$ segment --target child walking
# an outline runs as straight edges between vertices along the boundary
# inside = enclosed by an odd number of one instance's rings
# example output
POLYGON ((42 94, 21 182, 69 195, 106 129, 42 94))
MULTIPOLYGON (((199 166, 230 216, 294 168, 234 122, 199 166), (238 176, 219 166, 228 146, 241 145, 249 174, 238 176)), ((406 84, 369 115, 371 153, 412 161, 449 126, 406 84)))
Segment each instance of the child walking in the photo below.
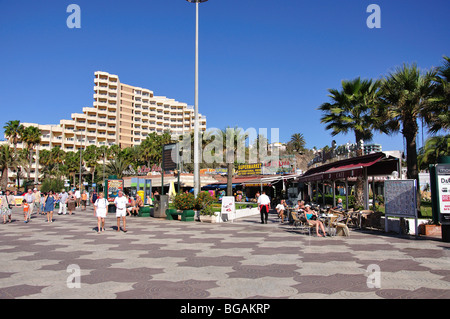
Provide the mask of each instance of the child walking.
POLYGON ((28 223, 30 219, 30 215, 29 208, 30 208, 28 203, 25 198, 22 202, 23 204, 24 221, 26 223, 28 223))

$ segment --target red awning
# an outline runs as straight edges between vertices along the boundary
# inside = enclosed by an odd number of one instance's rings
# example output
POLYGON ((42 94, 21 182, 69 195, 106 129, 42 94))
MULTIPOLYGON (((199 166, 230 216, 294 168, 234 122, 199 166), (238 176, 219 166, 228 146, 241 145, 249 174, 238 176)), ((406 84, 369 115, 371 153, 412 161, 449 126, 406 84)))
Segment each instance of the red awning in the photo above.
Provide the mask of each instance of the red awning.
POLYGON ((387 158, 385 154, 380 152, 381 153, 376 153, 358 157, 343 160, 327 164, 308 170, 304 175, 299 178, 298 182, 307 182, 316 181, 329 180, 346 179, 344 178, 363 176, 363 168, 371 166, 387 158))

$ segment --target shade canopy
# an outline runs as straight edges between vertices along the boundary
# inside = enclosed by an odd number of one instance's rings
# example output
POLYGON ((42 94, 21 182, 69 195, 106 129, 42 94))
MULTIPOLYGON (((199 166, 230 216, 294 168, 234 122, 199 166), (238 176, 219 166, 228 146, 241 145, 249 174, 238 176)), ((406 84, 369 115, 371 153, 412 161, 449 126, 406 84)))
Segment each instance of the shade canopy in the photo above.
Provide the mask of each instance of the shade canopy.
POLYGON ((399 171, 399 163, 400 159, 382 152, 378 152, 372 154, 346 159, 327 164, 308 170, 305 174, 298 178, 298 182, 306 182, 331 180, 341 180, 353 177, 360 177, 364 175, 364 169, 367 168, 367 175, 371 176, 382 175, 389 175, 394 171, 399 171))

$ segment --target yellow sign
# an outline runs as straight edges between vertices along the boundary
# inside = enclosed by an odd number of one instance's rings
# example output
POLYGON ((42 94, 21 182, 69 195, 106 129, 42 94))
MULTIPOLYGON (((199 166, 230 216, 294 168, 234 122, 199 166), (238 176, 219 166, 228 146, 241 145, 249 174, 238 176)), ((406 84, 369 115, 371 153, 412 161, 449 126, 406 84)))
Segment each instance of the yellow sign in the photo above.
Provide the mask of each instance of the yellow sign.
POLYGON ((237 175, 239 176, 256 175, 260 175, 262 172, 262 163, 256 163, 254 164, 239 164, 237 170, 237 175))

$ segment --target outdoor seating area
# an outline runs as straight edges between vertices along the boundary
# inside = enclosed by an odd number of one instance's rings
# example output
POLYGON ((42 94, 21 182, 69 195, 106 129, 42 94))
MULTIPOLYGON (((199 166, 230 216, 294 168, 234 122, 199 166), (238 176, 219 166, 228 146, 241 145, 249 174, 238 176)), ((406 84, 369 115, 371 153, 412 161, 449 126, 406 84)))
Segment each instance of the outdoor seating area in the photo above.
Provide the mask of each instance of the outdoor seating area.
MULTIPOLYGON (((312 207, 316 215, 316 220, 322 223, 328 236, 349 236, 350 232, 349 229, 381 229, 381 213, 370 210, 356 210, 351 209, 347 210, 341 209, 334 209, 328 206, 322 207, 314 203, 306 205, 312 207)), ((287 215, 285 220, 278 219, 282 223, 287 222, 291 227, 292 229, 299 230, 310 235, 315 231, 315 227, 318 227, 314 221, 308 220, 305 216, 305 209, 299 209, 298 206, 286 206, 287 215)))

